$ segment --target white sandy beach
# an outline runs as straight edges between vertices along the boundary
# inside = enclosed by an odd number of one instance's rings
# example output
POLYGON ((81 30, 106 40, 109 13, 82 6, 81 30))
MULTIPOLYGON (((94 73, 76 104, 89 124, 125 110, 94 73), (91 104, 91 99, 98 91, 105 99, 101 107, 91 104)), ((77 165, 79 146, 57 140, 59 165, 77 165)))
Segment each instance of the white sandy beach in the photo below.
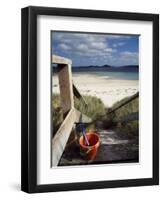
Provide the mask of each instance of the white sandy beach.
MULTIPOLYGON (((139 87, 138 80, 124 80, 108 79, 108 77, 102 76, 98 76, 94 74, 82 74, 74 73, 73 76, 73 82, 81 93, 81 94, 85 95, 89 95, 96 96, 102 100, 104 102, 105 106, 110 107, 116 102, 124 98, 132 95, 139 91, 139 87)), ((53 86, 53 93, 59 93, 58 81, 58 77, 57 76, 53 76, 52 82, 53 86)))

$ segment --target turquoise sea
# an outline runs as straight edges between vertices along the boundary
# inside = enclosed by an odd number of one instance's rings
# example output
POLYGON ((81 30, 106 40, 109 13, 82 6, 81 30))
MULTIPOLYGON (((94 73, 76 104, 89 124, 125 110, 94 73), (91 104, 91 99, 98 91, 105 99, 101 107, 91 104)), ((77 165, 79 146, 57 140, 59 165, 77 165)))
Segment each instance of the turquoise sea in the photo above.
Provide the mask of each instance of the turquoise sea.
POLYGON ((73 72, 74 75, 81 75, 81 74, 85 75, 83 74, 99 76, 107 79, 114 80, 139 80, 139 73, 137 72, 114 72, 98 71, 97 72, 95 71, 91 72, 73 72))

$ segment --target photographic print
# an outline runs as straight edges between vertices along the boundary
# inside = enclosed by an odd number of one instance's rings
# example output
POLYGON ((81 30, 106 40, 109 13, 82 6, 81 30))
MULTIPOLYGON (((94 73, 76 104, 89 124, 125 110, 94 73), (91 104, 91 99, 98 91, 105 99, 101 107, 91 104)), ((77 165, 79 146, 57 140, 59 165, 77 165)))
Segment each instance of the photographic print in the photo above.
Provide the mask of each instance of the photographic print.
POLYGON ((134 35, 107 33, 91 33, 81 32, 51 31, 51 54, 52 58, 51 69, 51 125, 52 145, 54 149, 51 151, 52 167, 68 166, 109 164, 132 163, 139 163, 139 35, 134 35))

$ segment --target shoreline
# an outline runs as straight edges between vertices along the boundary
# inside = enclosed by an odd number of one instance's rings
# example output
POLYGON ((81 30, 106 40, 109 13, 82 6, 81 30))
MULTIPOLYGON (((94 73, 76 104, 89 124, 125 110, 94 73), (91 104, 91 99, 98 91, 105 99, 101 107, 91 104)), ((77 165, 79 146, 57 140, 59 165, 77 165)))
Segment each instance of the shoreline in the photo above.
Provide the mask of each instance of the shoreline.
MULTIPOLYGON (((133 80, 113 79, 109 79, 108 76, 104 76, 90 75, 89 74, 85 75, 74 75, 73 73, 73 82, 78 89, 82 95, 88 95, 95 96, 101 99, 106 107, 111 107, 115 103, 123 99, 123 98, 131 96, 139 91, 139 80, 133 80)), ((52 87, 53 93, 59 93, 58 80, 57 76, 53 76, 53 80, 52 81, 53 85, 52 87)))

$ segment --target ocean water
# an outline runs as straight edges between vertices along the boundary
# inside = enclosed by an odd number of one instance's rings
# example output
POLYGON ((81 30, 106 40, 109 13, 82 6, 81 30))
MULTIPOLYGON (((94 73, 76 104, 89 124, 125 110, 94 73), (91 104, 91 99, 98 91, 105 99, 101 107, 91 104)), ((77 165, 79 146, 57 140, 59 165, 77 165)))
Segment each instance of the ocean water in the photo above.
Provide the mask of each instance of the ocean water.
POLYGON ((76 76, 79 75, 90 75, 100 77, 105 79, 114 80, 139 80, 139 73, 137 72, 109 72, 96 71, 92 72, 73 72, 74 77, 76 74, 76 76))

